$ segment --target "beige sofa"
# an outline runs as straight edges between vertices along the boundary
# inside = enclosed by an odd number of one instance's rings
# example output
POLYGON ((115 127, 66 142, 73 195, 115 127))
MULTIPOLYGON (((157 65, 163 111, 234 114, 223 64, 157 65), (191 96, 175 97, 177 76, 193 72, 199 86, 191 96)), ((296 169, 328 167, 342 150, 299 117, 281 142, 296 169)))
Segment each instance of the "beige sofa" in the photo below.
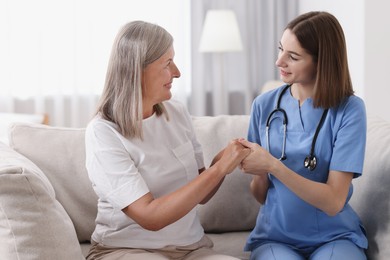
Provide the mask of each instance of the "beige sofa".
MULTIPOLYGON (((0 143, 0 258, 8 260, 21 259, 57 260, 84 259, 89 247, 89 240, 94 227, 97 198, 89 182, 84 164, 84 129, 59 128, 35 124, 16 124, 11 127, 9 137, 10 147, 0 143)), ((367 253, 370 259, 390 259, 390 250, 388 246, 390 241, 390 202, 389 198, 390 176, 390 123, 376 118, 369 118, 367 150, 363 177, 354 180, 355 191, 351 203, 361 217, 366 227, 369 240, 369 249, 367 253)), ((247 260, 250 255, 242 250, 247 236, 254 225, 257 213, 260 206, 253 198, 248 189, 251 177, 242 173, 237 169, 227 177, 215 197, 206 205, 198 207, 203 226, 215 244, 215 250, 247 260)), ((237 116, 197 117, 193 118, 195 129, 199 140, 203 146, 206 164, 209 164, 213 156, 233 138, 246 136, 249 116, 237 116)))

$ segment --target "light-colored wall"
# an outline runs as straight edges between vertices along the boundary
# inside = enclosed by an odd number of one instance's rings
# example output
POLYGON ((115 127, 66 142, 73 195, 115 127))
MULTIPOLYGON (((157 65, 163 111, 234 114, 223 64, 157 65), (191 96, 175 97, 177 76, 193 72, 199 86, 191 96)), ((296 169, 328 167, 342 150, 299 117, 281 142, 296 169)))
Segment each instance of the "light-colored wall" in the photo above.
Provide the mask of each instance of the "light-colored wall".
POLYGON ((365 72, 364 87, 365 85, 364 97, 368 108, 367 109, 369 113, 377 115, 390 121, 390 104, 389 100, 390 96, 390 85, 387 76, 390 76, 390 20, 388 17, 388 12, 390 9, 390 2, 385 0, 365 0, 365 7, 365 47, 364 51, 365 57, 365 72))
POLYGON ((348 50, 349 67, 356 94, 364 99, 368 114, 378 116, 390 121, 390 114, 387 112, 390 108, 390 102, 386 102, 390 94, 390 89, 387 83, 387 71, 389 67, 388 63, 390 56, 390 21, 387 17, 387 12, 390 8, 390 2, 383 0, 325 0, 327 1, 300 0, 300 13, 315 10, 320 10, 327 11, 335 15, 344 29, 348 50))

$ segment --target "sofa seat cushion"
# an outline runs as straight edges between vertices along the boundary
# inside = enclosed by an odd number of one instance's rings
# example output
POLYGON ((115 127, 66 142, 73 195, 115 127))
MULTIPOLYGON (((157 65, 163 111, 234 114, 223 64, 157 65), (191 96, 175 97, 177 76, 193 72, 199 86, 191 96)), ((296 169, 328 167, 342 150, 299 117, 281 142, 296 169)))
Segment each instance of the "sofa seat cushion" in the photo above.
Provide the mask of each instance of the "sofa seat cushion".
POLYGON ((39 168, 26 158, 19 154, 3 143, 0 143, 0 246, 0 253, 1 259, 13 260, 26 259, 46 260, 59 259, 83 259, 74 228, 72 223, 69 217, 60 203, 56 200, 53 188, 48 180, 39 168))
POLYGON ((250 233, 249 231, 242 231, 240 232, 228 232, 220 234, 211 233, 207 233, 207 236, 213 241, 214 245, 213 249, 218 253, 229 255, 241 259, 249 259, 250 252, 244 250, 245 241, 248 237, 250 233))

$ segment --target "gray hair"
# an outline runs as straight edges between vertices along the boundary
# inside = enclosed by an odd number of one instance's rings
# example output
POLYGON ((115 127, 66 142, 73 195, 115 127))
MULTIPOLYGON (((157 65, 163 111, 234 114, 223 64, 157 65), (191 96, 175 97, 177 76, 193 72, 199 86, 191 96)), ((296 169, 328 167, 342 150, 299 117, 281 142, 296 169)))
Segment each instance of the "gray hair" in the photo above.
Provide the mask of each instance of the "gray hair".
MULTIPOLYGON (((143 70, 146 66, 160 58, 173 44, 173 38, 165 29, 157 25, 141 21, 134 21, 124 25, 118 33, 114 42, 112 49, 107 71, 104 89, 98 104, 97 112, 105 119, 117 124, 122 135, 128 138, 142 138, 142 122, 143 118, 142 103, 142 89, 141 82, 143 70)), ((158 116, 166 112, 164 107, 161 103, 154 106, 154 110, 158 116)))

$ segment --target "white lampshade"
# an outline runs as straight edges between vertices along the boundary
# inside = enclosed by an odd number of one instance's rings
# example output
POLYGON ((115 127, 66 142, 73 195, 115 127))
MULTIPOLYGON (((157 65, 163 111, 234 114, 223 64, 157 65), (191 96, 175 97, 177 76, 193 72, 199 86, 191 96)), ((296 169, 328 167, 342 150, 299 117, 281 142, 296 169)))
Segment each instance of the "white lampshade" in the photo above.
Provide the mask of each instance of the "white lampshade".
POLYGON ((235 13, 231 10, 209 10, 206 15, 206 16, 201 37, 199 51, 202 52, 228 52, 241 51, 243 48, 240 35, 239 29, 236 18, 235 13))

